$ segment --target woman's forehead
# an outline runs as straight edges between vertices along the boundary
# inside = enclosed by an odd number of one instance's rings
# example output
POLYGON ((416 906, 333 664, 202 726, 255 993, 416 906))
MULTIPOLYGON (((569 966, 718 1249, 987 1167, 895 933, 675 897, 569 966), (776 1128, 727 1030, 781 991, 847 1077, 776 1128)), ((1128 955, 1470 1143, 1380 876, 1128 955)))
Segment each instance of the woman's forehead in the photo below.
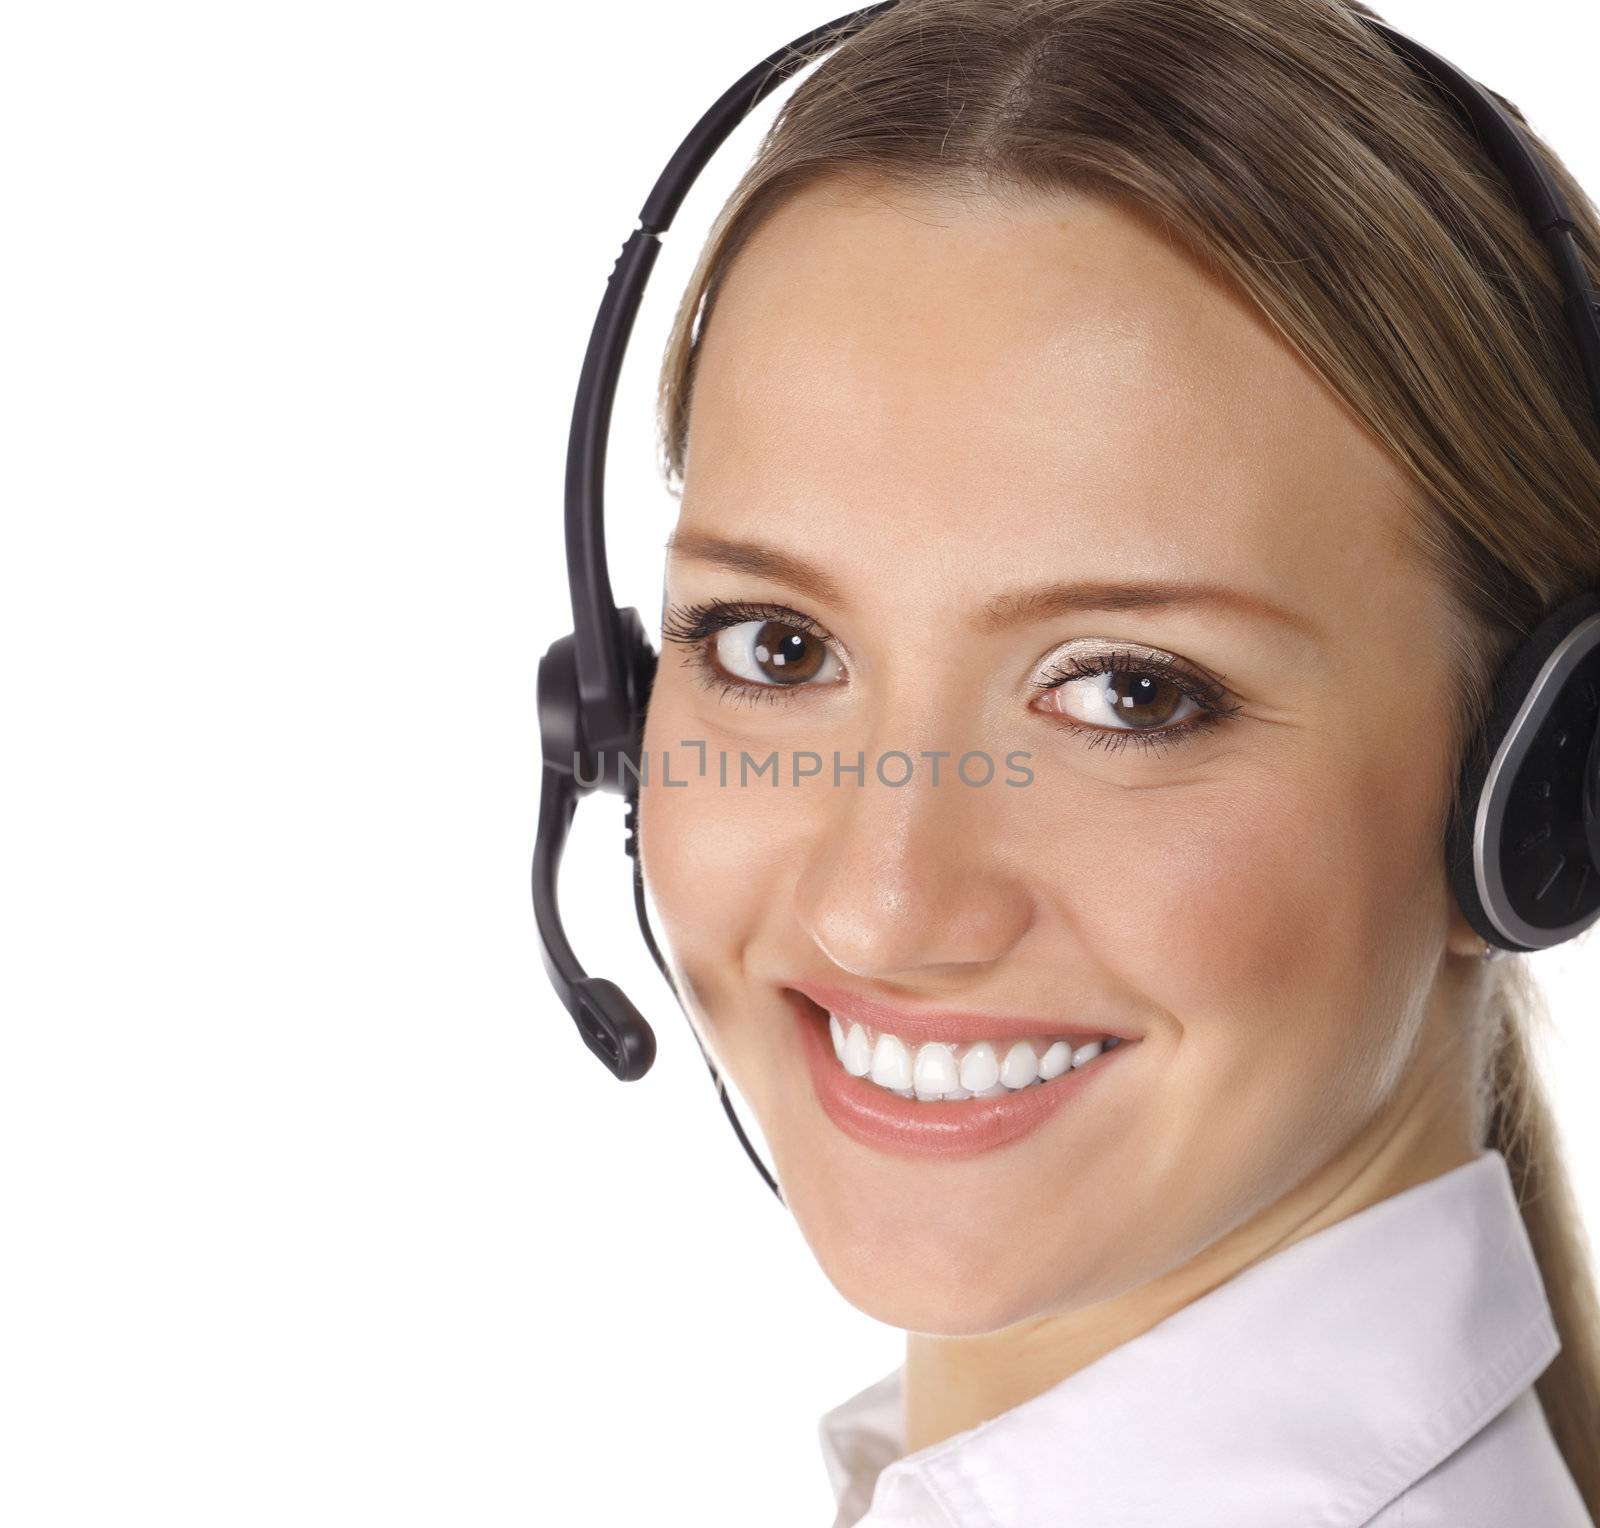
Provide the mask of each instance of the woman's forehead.
POLYGON ((782 524, 827 540, 838 556, 930 561, 957 543, 996 563, 1037 563, 1057 549, 1092 576, 1113 576, 1133 564, 1155 577, 1204 576, 1233 581, 1263 574, 1316 609, 1346 599, 1371 576, 1375 548, 1394 566, 1408 487, 1395 464, 1250 303, 1146 223, 1113 204, 1075 197, 1025 206, 925 201, 901 191, 894 202, 810 192, 777 210, 736 259, 707 328, 695 380, 684 481, 684 522, 737 535, 782 524))

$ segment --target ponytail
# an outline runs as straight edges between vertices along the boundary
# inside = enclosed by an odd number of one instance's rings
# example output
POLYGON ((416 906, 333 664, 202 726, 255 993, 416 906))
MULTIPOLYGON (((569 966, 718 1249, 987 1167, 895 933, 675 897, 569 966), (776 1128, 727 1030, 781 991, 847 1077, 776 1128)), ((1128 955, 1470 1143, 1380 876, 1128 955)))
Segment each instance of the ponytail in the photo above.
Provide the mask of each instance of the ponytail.
POLYGON ((1600 1521, 1600 1310, 1592 1254, 1563 1160, 1560 1133, 1536 1065, 1533 1045, 1550 1021, 1544 996, 1522 956, 1500 960, 1499 984, 1491 999, 1498 1028, 1488 1072, 1489 1110, 1485 1144, 1503 1154, 1561 1338, 1561 1350, 1536 1382, 1536 1391, 1559 1450, 1591 1516, 1600 1521))

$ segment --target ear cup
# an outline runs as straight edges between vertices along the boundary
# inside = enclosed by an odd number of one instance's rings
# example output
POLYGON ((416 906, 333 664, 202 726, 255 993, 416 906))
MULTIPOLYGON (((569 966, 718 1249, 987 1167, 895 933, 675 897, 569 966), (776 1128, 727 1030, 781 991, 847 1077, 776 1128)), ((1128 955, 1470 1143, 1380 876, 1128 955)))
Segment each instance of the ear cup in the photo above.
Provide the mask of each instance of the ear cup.
POLYGON ((575 633, 552 642, 538 666, 537 705, 545 766, 574 777, 580 794, 595 789, 626 794, 638 778, 644 716, 658 660, 635 607, 625 607, 612 615, 621 662, 622 696, 605 695, 608 705, 584 704, 576 664, 575 633), (619 744, 596 740, 597 731, 603 736, 610 716, 619 712, 630 718, 626 734, 619 744), (632 768, 624 769, 624 758, 632 768))
POLYGON ((1446 854, 1452 889, 1470 925, 1494 946, 1521 952, 1545 948, 1574 937, 1600 916, 1600 834, 1591 829, 1597 789, 1593 776, 1600 758, 1600 591, 1588 591, 1550 613, 1507 660, 1498 679, 1489 718, 1465 754, 1447 836, 1446 854))

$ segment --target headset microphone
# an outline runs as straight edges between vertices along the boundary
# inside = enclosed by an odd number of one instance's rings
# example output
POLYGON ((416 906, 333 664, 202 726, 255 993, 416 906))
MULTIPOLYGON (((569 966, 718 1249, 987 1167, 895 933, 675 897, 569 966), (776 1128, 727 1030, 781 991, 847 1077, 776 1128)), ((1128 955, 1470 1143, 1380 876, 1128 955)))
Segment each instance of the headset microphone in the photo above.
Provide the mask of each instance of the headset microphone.
MULTIPOLYGON (((556 893, 560 861, 578 801, 592 789, 619 793, 627 800, 624 849, 633 859, 635 917, 654 961, 683 1005, 649 926, 638 859, 637 822, 641 737, 657 657, 635 608, 615 608, 607 570, 603 516, 606 445, 620 367, 659 244, 694 179, 731 132, 779 84, 897 2, 881 0, 806 33, 751 68, 703 114, 664 167, 613 267, 594 324, 581 370, 569 437, 565 490, 565 536, 574 631, 550 645, 538 668, 538 711, 544 761, 532 876, 533 902, 546 973, 585 1043, 619 1080, 636 1080, 650 1069, 657 1051, 653 1029, 614 982, 587 975, 566 938, 556 893)), ((1547 615, 1502 665, 1488 719, 1465 754, 1444 848, 1452 887, 1470 926, 1500 950, 1533 951, 1573 938, 1600 917, 1600 591, 1587 591, 1547 615)), ((1386 24, 1356 12, 1455 111, 1506 177, 1527 220, 1545 241, 1565 293, 1564 314, 1600 421, 1600 314, 1583 265, 1569 208, 1520 126, 1484 89, 1443 59, 1386 24)), ((719 1074, 690 1023, 729 1120, 750 1159, 781 1203, 783 1194, 744 1133, 719 1074)))

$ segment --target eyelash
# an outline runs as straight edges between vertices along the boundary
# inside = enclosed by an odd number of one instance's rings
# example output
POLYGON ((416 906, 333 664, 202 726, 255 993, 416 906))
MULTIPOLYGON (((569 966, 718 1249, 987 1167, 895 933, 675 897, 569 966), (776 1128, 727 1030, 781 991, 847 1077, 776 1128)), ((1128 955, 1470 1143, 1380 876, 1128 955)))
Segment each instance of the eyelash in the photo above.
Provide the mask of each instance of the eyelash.
POLYGON ((779 620, 829 645, 833 642, 828 633, 809 617, 782 604, 709 601, 683 606, 671 605, 664 616, 662 630, 663 640, 685 644, 705 686, 734 703, 762 703, 784 701, 800 686, 758 685, 728 675, 718 668, 707 650, 707 640, 721 630, 753 620, 779 620))
MULTIPOLYGON (((1070 656, 1032 682, 1039 690, 1053 689, 1072 680, 1115 672, 1153 677, 1170 683, 1199 709, 1188 722, 1159 729, 1114 729, 1083 725, 1056 714, 1046 719, 1064 731, 1087 735, 1086 745, 1116 752, 1128 744, 1161 751, 1220 724, 1242 708, 1227 701, 1227 690, 1220 681, 1203 678, 1173 658, 1118 649, 1070 656)), ((770 602, 714 601, 669 606, 662 624, 662 639, 685 645, 704 685, 733 703, 786 701, 795 690, 810 686, 761 685, 731 677, 717 667, 705 644, 718 631, 754 620, 778 620, 831 646, 832 638, 816 621, 792 608, 770 602)))
POLYGON ((1220 681, 1204 678, 1170 656, 1114 649, 1069 656, 1032 683, 1040 690, 1054 689, 1071 680, 1115 672, 1155 678, 1170 683, 1199 709, 1187 722, 1158 729, 1112 729, 1086 726, 1055 715, 1049 719, 1066 730, 1089 734, 1085 744, 1115 752, 1131 742, 1137 747, 1162 751, 1218 726, 1241 709, 1240 703, 1227 701, 1228 691, 1220 681))

